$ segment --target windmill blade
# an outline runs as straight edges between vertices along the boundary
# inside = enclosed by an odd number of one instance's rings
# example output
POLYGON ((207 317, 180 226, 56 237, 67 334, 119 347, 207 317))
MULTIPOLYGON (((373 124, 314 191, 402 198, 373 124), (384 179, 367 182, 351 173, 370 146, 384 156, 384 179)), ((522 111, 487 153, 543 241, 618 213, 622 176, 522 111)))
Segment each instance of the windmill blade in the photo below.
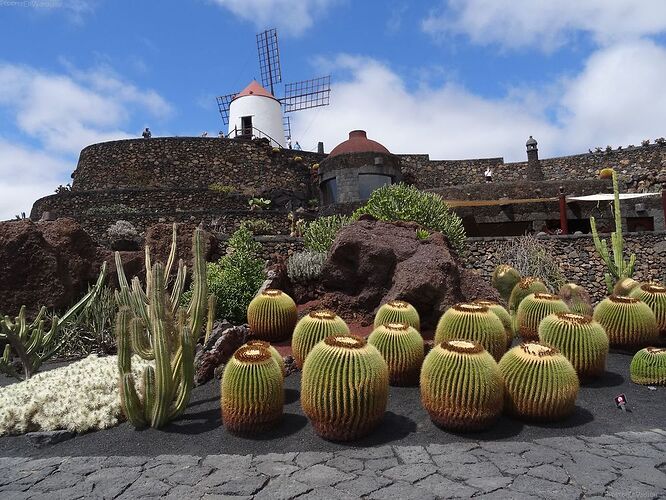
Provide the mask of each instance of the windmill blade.
POLYGON ((224 125, 228 125, 229 121, 229 109, 231 101, 233 100, 238 93, 233 93, 222 96, 216 97, 217 101, 220 114, 221 114, 224 125))
POLYGON ((281 72, 277 32, 275 29, 270 29, 256 35, 257 44, 259 59, 262 84, 264 87, 270 90, 271 94, 275 95, 274 88, 274 84, 281 83, 281 72))
POLYGON ((329 105, 330 99, 330 74, 323 77, 291 83, 285 84, 285 95, 281 102, 284 107, 284 112, 287 113, 316 107, 329 105))

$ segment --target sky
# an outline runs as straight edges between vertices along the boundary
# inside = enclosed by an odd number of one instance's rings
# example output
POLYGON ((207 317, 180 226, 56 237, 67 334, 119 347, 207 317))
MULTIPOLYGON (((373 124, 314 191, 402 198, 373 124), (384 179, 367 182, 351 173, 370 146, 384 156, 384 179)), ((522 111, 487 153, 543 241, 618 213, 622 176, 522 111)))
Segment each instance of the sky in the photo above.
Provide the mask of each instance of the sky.
POLYGON ((291 114, 293 140, 312 151, 321 140, 328 151, 346 138, 349 130, 362 129, 395 153, 426 153, 436 160, 503 156, 506 161, 525 161, 525 140, 532 134, 539 142, 540 157, 581 153, 597 146, 624 146, 666 135, 666 0, 444 0, 422 1, 396 0, 0 0, 0 157, 0 221, 30 210, 34 200, 69 182, 81 149, 90 143, 138 136, 147 125, 156 136, 216 134, 223 126, 214 97, 238 91, 260 75, 255 34, 270 27, 278 30, 283 83, 331 74, 331 105, 291 114))

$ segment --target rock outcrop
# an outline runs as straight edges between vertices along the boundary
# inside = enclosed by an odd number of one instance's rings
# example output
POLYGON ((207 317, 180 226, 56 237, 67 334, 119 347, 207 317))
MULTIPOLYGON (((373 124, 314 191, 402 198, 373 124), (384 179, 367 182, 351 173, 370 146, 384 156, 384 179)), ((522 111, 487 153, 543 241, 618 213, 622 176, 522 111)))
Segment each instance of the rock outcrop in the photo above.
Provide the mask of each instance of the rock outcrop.
POLYGON ((497 293, 488 283, 472 271, 466 270, 441 233, 434 233, 424 240, 417 239, 416 233, 417 225, 409 223, 392 223, 370 220, 360 220, 343 228, 338 234, 322 270, 321 277, 320 298, 312 305, 329 307, 346 319, 353 318, 367 323, 371 321, 378 306, 389 300, 398 299, 408 301, 416 307, 420 314, 424 325, 432 327, 444 311, 455 303, 483 298, 499 301, 497 293))

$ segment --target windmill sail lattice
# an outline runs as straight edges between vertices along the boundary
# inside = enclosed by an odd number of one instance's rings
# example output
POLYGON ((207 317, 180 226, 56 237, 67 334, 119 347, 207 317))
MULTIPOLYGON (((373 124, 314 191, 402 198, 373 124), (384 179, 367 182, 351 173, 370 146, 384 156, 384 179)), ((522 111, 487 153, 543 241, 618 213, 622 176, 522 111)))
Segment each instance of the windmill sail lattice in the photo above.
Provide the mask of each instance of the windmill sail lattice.
POLYGON ((271 94, 275 95, 274 89, 274 85, 282 81, 277 33, 275 29, 270 29, 256 35, 262 84, 266 88, 270 90, 271 94))

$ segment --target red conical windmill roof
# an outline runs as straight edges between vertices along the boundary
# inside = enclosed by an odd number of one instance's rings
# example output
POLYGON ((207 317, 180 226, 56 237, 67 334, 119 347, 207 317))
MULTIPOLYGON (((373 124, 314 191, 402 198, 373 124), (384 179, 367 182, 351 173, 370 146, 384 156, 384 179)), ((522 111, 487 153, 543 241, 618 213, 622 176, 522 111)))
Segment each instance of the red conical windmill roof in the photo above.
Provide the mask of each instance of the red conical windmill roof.
POLYGON ((240 97, 253 95, 254 96, 260 96, 267 97, 275 99, 273 95, 260 84, 255 80, 254 80, 233 98, 236 99, 240 97))

